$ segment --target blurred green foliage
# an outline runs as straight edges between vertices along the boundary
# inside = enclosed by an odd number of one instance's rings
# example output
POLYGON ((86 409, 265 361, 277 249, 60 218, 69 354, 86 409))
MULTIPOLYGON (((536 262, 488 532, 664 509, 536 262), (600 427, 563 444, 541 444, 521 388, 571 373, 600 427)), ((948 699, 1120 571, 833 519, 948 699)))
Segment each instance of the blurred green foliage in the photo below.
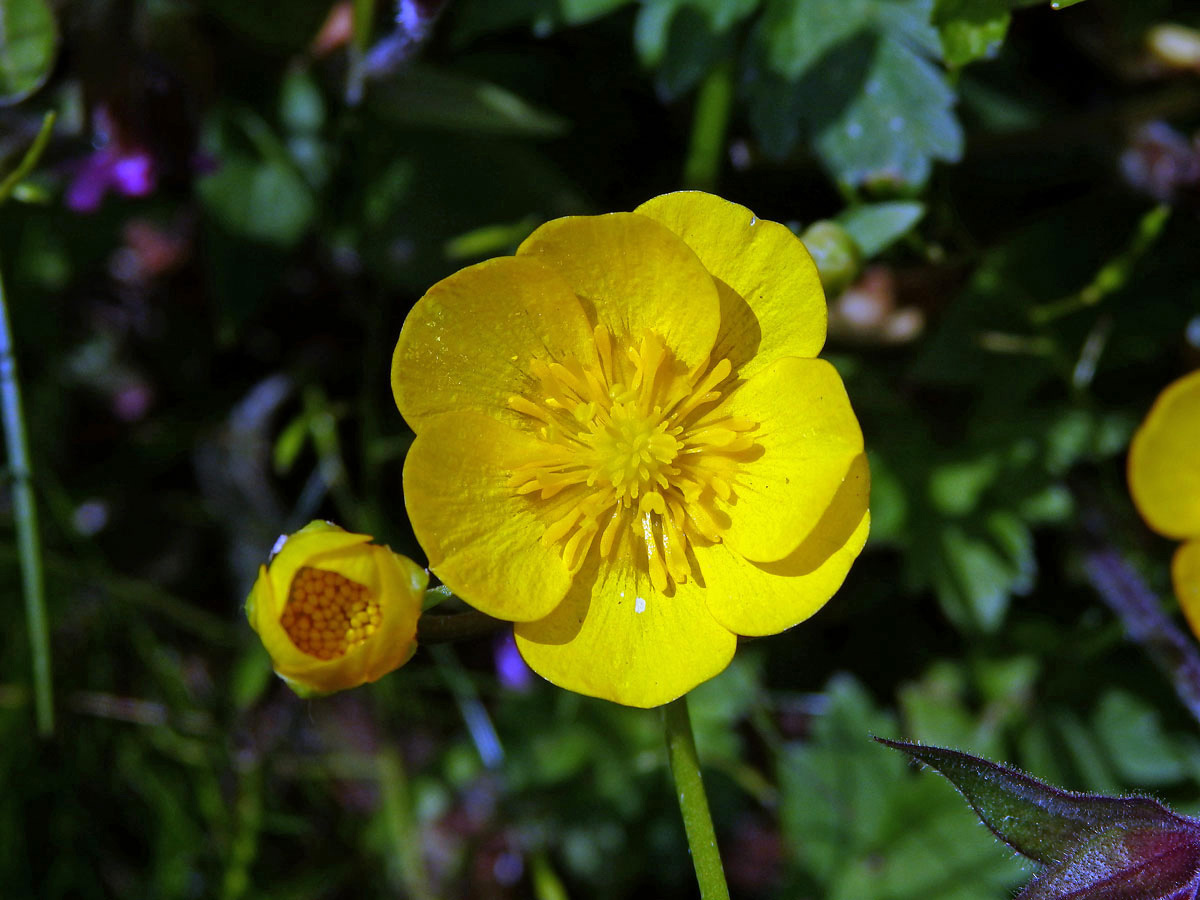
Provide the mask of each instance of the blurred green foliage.
MULTIPOLYGON (((1134 427, 1164 384, 1200 363, 1195 72, 1177 70, 1145 49, 1146 30, 1166 20, 1200 27, 1195 8, 1183 2, 1051 4, 994 0, 465 0, 413 3, 420 29, 377 2, 365 48, 352 48, 347 6, 308 0, 278 8, 229 0, 1 1, 0 178, 15 168, 50 109, 60 116, 44 161, 5 205, 0 238, 41 500, 60 730, 45 744, 33 737, 28 642, 15 600, 0 633, 0 878, 6 898, 689 897, 696 890, 665 765, 659 716, 500 678, 492 638, 468 641, 352 694, 302 703, 279 684, 239 613, 243 595, 278 534, 323 515, 421 559, 405 517, 399 474, 411 436, 391 402, 387 363, 406 310, 429 285, 464 264, 510 251, 546 218, 631 208, 657 193, 701 183, 806 236, 830 285, 830 357, 842 372, 866 433, 873 476, 871 541, 840 594, 811 621, 779 637, 745 642, 731 670, 694 692, 691 707, 731 886, 743 898, 1004 898, 1027 876, 942 780, 917 775, 867 734, 910 738, 1006 760, 1070 789, 1157 791, 1183 811, 1200 811, 1200 738, 1166 682, 1101 605, 1078 569, 1082 519, 1102 515, 1110 549, 1127 557, 1165 599, 1170 547, 1142 527, 1124 492, 1123 455, 1134 427)), ((20 586, 13 528, 0 523, 0 585, 14 598, 20 586)))

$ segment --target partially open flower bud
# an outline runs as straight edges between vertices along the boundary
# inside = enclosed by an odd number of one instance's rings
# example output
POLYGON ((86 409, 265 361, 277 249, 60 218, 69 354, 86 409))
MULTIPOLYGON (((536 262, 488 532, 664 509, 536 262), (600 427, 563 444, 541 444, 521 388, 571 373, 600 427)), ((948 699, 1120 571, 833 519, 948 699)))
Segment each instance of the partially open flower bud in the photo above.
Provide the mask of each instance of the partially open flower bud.
POLYGON ((416 649, 416 629, 428 575, 419 565, 383 546, 372 544, 370 535, 349 533, 331 523, 314 521, 293 535, 281 537, 267 566, 262 566, 246 603, 247 617, 271 657, 275 671, 301 696, 329 693, 374 681, 406 663, 416 649))
POLYGON ((857 245, 847 231, 838 223, 826 219, 812 223, 799 237, 815 263, 826 295, 832 299, 841 293, 858 276, 861 255, 857 245))

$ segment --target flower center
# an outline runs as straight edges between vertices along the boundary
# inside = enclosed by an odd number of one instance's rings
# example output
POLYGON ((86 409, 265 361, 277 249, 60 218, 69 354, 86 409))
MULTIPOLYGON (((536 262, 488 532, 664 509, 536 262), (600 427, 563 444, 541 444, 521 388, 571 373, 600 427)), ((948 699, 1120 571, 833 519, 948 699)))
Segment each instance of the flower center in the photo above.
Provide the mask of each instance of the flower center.
POLYGON ((758 426, 752 421, 718 414, 713 409, 723 396, 719 388, 733 368, 727 359, 689 371, 669 352, 660 338, 650 331, 619 354, 605 326, 594 328, 598 365, 532 361, 529 367, 537 388, 527 396, 510 397, 509 405, 533 423, 542 442, 538 456, 512 470, 509 487, 543 506, 548 522, 542 541, 559 547, 570 571, 577 571, 598 536, 601 557, 630 551, 645 560, 654 587, 664 591, 671 582, 685 582, 692 572, 687 552, 690 540, 720 541, 724 517, 713 505, 714 499, 732 500, 739 462, 754 445, 750 433, 758 426))
POLYGON ((327 660, 342 656, 351 649, 360 645, 376 632, 381 622, 381 609, 366 587, 335 572, 302 566, 294 575, 280 622, 295 646, 303 652, 323 660, 327 660))

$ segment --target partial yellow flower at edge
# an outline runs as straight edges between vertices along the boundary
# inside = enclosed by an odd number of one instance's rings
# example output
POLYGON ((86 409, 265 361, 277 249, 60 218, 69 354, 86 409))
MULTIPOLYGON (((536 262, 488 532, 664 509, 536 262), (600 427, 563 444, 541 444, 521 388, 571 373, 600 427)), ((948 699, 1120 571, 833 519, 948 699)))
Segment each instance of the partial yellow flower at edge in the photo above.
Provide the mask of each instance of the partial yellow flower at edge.
POLYGON ((1168 537, 1186 540, 1175 552, 1172 564, 1172 579, 1175 592, 1193 632, 1200 637, 1200 369, 1175 381, 1162 391, 1132 439, 1128 460, 1128 478, 1131 495, 1137 508, 1151 528, 1168 537))
POLYGON ((1128 460, 1128 480, 1134 503, 1151 528, 1166 536, 1178 539, 1200 537, 1200 369, 1173 382, 1163 390, 1133 437, 1128 460))
POLYGON ((262 567, 245 605, 247 617, 271 657, 275 671, 300 696, 330 693, 374 681, 409 661, 416 648, 416 629, 428 576, 424 569, 386 547, 373 544, 369 535, 350 533, 328 522, 314 521, 298 532, 281 538, 269 563, 262 567))
POLYGON ((392 383, 397 405, 417 435, 404 465, 405 500, 413 526, 436 574, 463 599, 488 614, 513 621, 519 649, 533 669, 561 687, 635 706, 660 706, 721 671, 732 658, 737 636, 777 633, 812 615, 838 588, 867 537, 869 480, 860 430, 837 372, 815 357, 825 340, 826 308, 817 271, 800 241, 785 228, 711 194, 685 192, 657 197, 632 212, 548 221, 524 242, 516 255, 471 266, 432 286, 405 321, 393 358, 392 383))

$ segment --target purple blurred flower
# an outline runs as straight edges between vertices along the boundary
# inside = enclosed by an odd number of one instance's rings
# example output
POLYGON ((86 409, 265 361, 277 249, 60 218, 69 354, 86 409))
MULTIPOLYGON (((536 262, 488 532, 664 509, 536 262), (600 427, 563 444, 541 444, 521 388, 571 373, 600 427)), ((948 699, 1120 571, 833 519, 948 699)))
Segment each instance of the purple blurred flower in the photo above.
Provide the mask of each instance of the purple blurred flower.
POLYGON ((1121 158, 1121 167, 1126 180, 1136 189, 1148 194, 1160 202, 1169 202, 1182 190, 1196 187, 1200 182, 1200 144, 1195 140, 1190 141, 1164 122, 1156 121, 1146 124, 1137 131, 1121 158))
POLYGON ((525 693, 533 687, 535 675, 522 658, 516 645, 513 634, 510 629, 501 637, 497 639, 494 645, 494 657, 497 674, 501 684, 509 690, 525 693))
POLYGON ((119 138, 105 109, 101 107, 96 111, 94 129, 97 150, 74 166, 74 174, 65 194, 66 205, 74 211, 88 213, 96 211, 110 190, 126 196, 139 197, 154 191, 157 181, 156 163, 149 151, 142 147, 126 143, 119 138))

